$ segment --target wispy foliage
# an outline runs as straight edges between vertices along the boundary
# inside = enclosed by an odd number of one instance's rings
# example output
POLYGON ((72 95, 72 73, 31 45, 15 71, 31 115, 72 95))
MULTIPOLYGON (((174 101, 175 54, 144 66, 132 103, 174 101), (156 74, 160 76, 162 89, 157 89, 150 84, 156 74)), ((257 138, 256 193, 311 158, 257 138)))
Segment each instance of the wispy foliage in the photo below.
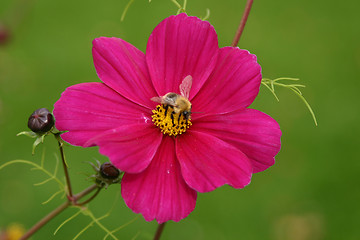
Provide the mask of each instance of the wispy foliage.
MULTIPOLYGON (((177 8, 177 12, 176 14, 182 13, 186 13, 187 0, 184 0, 182 5, 176 0, 170 0, 177 8)), ((134 0, 129 0, 129 1, 125 7, 122 13, 121 18, 121 22, 124 21, 126 15, 130 8, 130 7, 134 2, 134 0)), ((210 16, 210 10, 208 9, 206 9, 206 13, 205 16, 200 19, 204 20, 207 20, 210 16)), ((149 3, 153 2, 151 1, 153 0, 149 0, 149 3)))
POLYGON ((58 195, 61 194, 65 195, 66 189, 65 184, 57 177, 59 161, 58 157, 55 154, 56 162, 53 172, 50 171, 46 169, 44 165, 45 159, 45 150, 42 155, 41 161, 40 165, 31 161, 19 159, 15 160, 10 160, 12 161, 7 162, 0 166, 0 170, 1 170, 6 167, 11 165, 21 163, 19 164, 24 164, 32 166, 31 170, 34 171, 40 171, 44 173, 48 178, 38 183, 35 183, 34 186, 40 186, 52 181, 54 181, 58 184, 59 188, 59 190, 53 194, 45 201, 42 203, 44 204, 48 203, 58 195))
POLYGON ((55 229, 54 235, 67 223, 74 219, 81 214, 90 218, 91 221, 82 229, 80 230, 72 240, 76 240, 77 239, 85 232, 91 227, 96 226, 103 230, 105 233, 105 235, 103 239, 105 240, 109 237, 110 237, 115 240, 119 240, 118 239, 115 235, 115 233, 129 225, 137 220, 139 216, 138 216, 126 223, 112 230, 111 230, 102 224, 101 221, 102 220, 110 216, 118 199, 118 194, 116 198, 115 198, 113 206, 112 206, 107 213, 100 217, 96 217, 88 207, 80 206, 73 206, 74 208, 78 208, 78 211, 68 218, 62 223, 59 226, 56 230, 55 229))
POLYGON ((278 86, 286 88, 292 90, 304 103, 308 109, 313 119, 316 126, 318 125, 316 117, 310 105, 305 98, 299 88, 303 88, 306 86, 302 84, 292 84, 281 82, 282 81, 299 81, 299 79, 298 78, 294 78, 280 77, 282 78, 271 79, 267 78, 263 78, 261 82, 266 88, 270 90, 278 102, 280 100, 275 92, 275 86, 278 86))

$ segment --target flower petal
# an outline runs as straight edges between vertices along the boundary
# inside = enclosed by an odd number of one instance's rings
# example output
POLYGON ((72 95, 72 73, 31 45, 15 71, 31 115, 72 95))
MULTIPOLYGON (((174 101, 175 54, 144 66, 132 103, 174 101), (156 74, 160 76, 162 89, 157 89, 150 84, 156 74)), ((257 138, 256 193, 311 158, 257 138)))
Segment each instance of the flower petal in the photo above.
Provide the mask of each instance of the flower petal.
POLYGON ((150 98, 156 96, 156 94, 148 73, 144 53, 122 39, 101 37, 94 40, 93 43, 93 50, 92 50, 95 68, 100 79, 107 85, 112 88, 126 98, 127 98, 140 105, 153 108, 154 104, 150 100, 150 98))
POLYGON ((192 129, 208 133, 232 145, 242 151, 251 161, 253 165, 254 173, 262 171, 273 165, 275 160, 274 157, 279 152, 281 145, 280 141, 281 131, 277 122, 269 116, 259 111, 252 109, 245 109, 226 114, 218 115, 213 115, 200 118, 193 122, 192 129))
POLYGON ((144 217, 146 221, 151 221, 155 218, 160 224, 169 220, 179 221, 187 216, 195 207, 197 195, 195 191, 187 186, 182 177, 179 164, 176 159, 173 139, 169 137, 164 137, 161 145, 157 153, 151 163, 146 170, 138 174, 133 174, 125 173, 121 183, 122 187, 122 195, 127 206, 136 213, 141 213, 144 217))
POLYGON ((178 15, 169 17, 162 21, 154 30, 150 36, 147 46, 146 57, 150 75, 155 88, 160 96, 164 95, 169 92, 179 93, 179 85, 186 76, 191 75, 193 79, 192 87, 189 98, 190 100, 199 90, 213 70, 216 62, 218 51, 218 42, 216 32, 209 22, 203 21, 196 17, 190 17, 183 13, 178 15))
MULTIPOLYGON (((205 83, 202 88, 192 101, 194 112, 211 113, 226 113, 238 109, 248 107, 254 100, 258 93, 261 82, 261 68, 256 60, 256 56, 251 54, 246 50, 242 50, 238 48, 228 47, 220 48, 218 60, 213 73, 205 83)), ((202 114, 193 114, 193 119, 202 114)))
POLYGON ((64 140, 74 145, 84 146, 85 142, 104 131, 126 124, 137 122, 141 123, 146 121, 145 117, 149 110, 138 105, 126 99, 112 89, 102 83, 82 83, 68 88, 63 92, 61 98, 54 104, 54 114, 56 121, 56 128, 61 131, 69 131, 61 135, 64 140))
POLYGON ((115 129, 109 130, 97 136, 85 143, 85 146, 99 145, 99 152, 104 155, 109 157, 110 160, 119 170, 130 173, 138 173, 144 170, 148 166, 155 155, 161 142, 163 134, 155 128, 155 127, 151 121, 147 123, 141 123, 128 125, 124 125, 115 129))
POLYGON ((252 166, 248 158, 240 151, 233 146, 209 134, 190 130, 189 130, 183 135, 176 139, 176 154, 180 164, 183 177, 188 185, 192 188, 200 192, 209 192, 225 184, 228 184, 236 188, 242 188, 250 183, 252 172, 252 166))

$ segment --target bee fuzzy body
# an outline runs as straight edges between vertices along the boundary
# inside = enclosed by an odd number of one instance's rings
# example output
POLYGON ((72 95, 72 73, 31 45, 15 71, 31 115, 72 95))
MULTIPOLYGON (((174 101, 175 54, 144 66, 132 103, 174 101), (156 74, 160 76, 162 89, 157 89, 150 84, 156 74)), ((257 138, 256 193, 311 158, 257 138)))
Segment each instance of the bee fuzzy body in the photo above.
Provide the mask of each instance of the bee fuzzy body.
POLYGON ((192 106, 189 100, 183 96, 180 95, 175 93, 170 92, 163 96, 161 100, 161 104, 167 105, 171 106, 174 110, 174 111, 177 115, 179 113, 184 115, 185 119, 189 119, 191 114, 191 110, 192 106))
POLYGON ((190 119, 192 105, 190 101, 188 100, 191 88, 192 82, 192 78, 189 74, 182 82, 179 87, 181 95, 173 92, 170 92, 160 97, 153 97, 151 100, 162 104, 166 106, 171 106, 173 109, 173 114, 183 114, 186 120, 190 119))

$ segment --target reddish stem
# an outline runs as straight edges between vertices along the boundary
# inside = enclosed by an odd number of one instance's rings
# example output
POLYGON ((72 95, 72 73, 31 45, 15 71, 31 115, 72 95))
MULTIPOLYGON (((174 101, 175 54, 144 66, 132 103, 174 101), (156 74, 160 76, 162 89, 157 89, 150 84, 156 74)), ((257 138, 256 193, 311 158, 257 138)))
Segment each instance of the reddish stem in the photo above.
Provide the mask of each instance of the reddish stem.
POLYGON ((65 156, 64 152, 62 138, 61 140, 60 134, 56 133, 58 134, 54 134, 55 137, 58 142, 58 144, 62 161, 63 166, 64 170, 64 173, 66 180, 68 192, 68 199, 72 199, 73 197, 72 189, 71 185, 70 178, 68 171, 67 164, 66 166, 65 156))
MULTIPOLYGON (((51 212, 38 222, 21 237, 20 240, 25 240, 29 238, 30 237, 42 227, 52 219, 64 210, 71 205, 76 205, 71 201, 67 201, 61 205, 51 212)), ((99 187, 95 184, 77 194, 72 197, 76 200, 75 201, 85 196, 93 191, 95 189, 99 187)))
POLYGON ((166 222, 159 224, 155 235, 153 239, 154 240, 159 240, 160 238, 166 223, 166 222))
POLYGON ((246 4, 246 6, 241 20, 234 38, 231 46, 234 47, 236 47, 237 46, 243 31, 252 6, 253 2, 253 0, 248 0, 246 4))

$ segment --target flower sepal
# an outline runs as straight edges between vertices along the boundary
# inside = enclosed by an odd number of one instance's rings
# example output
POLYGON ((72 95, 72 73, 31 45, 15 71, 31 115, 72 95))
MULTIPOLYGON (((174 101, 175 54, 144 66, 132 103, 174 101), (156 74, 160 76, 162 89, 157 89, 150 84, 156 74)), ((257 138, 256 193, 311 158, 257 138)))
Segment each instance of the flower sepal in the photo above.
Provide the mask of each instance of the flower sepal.
POLYGON ((24 135, 32 138, 36 138, 32 146, 32 155, 36 154, 35 153, 35 150, 37 146, 41 143, 43 143, 46 135, 49 135, 47 134, 43 134, 41 135, 37 133, 30 131, 24 131, 19 133, 18 132, 17 136, 24 135))
POLYGON ((17 136, 24 135, 31 138, 36 138, 40 136, 36 133, 31 131, 24 131, 19 133, 15 136, 17 136))

